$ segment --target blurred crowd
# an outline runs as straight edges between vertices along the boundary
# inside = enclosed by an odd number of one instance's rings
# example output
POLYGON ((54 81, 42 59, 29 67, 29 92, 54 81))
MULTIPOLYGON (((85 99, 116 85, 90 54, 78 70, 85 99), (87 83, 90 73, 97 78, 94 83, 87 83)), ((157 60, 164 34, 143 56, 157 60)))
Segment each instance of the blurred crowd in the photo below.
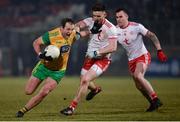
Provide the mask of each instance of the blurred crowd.
MULTIPOLYGON (((179 55, 180 47, 180 1, 178 0, 73 0, 10 0, 0 0, 0 74, 10 74, 17 75, 28 74, 25 72, 30 72, 33 65, 37 59, 32 46, 32 42, 39 36, 48 30, 58 26, 60 21, 64 17, 70 17, 77 21, 81 19, 86 18, 90 13, 92 5, 97 2, 102 2, 107 7, 108 11, 108 19, 115 24, 114 12, 117 8, 122 7, 127 9, 130 16, 130 20, 139 22, 145 25, 149 29, 156 33, 160 40, 164 48, 167 49, 167 54, 177 56, 179 55)), ((77 57, 82 57, 79 59, 82 59, 86 45, 81 41, 74 45, 73 49, 78 51, 72 51, 76 53, 74 57, 72 56, 70 60, 71 61, 70 65, 77 64, 71 67, 69 74, 74 74, 74 69, 80 69, 82 61, 77 59, 77 57)), ((118 62, 121 58, 116 56, 115 59, 119 59, 118 62)), ((150 49, 152 48, 152 44, 151 46, 150 49)))
MULTIPOLYGON (((89 10, 90 12, 90 6, 97 1, 93 0, 89 1, 77 0, 74 1, 70 0, 1 0, 0 3, 0 27, 20 27, 29 26, 35 22, 40 21, 44 21, 47 16, 57 15, 59 12, 63 10, 67 11, 71 8, 73 4, 83 4, 86 8, 85 12, 87 15, 89 10)), ((131 16, 132 17, 138 20, 149 20, 153 21, 166 20, 175 20, 180 19, 180 13, 179 15, 180 7, 180 2, 177 0, 111 0, 113 1, 107 0, 102 0, 103 3, 106 4, 109 10, 109 14, 113 12, 115 8, 124 6, 123 7, 127 8, 131 16)))

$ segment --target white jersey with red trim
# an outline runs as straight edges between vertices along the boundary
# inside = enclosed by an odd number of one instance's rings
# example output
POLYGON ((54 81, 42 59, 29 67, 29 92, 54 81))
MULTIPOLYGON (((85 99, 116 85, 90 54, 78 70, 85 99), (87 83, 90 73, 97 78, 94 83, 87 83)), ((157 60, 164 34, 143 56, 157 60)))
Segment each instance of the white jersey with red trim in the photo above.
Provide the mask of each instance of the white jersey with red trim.
MULTIPOLYGON (((109 42, 109 39, 113 39, 113 38, 117 39, 117 34, 116 27, 110 22, 106 19, 105 20, 101 28, 99 29, 102 30, 100 33, 96 34, 92 34, 90 35, 90 39, 88 43, 88 47, 87 52, 94 51, 98 50, 107 46, 108 46, 109 42)), ((93 27, 94 23, 93 19, 90 17, 91 18, 87 18, 83 20, 81 20, 85 23, 89 30, 93 27)), ((109 57, 109 55, 106 56, 109 57)))
POLYGON ((147 29, 141 24, 133 22, 129 22, 128 26, 127 27, 122 29, 123 28, 120 28, 117 24, 116 28, 117 27, 118 38, 118 42, 124 47, 127 53, 128 59, 129 61, 134 59, 148 52, 145 46, 143 41, 143 37, 141 36, 145 36, 148 30, 149 29, 147 29))

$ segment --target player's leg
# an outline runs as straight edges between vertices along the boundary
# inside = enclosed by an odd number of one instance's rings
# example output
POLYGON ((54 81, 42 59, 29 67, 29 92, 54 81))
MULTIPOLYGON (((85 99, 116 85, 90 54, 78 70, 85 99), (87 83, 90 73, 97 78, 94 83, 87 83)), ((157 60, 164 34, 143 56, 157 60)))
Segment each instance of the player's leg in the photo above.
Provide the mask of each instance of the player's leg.
POLYGON ((141 91, 142 92, 144 93, 142 94, 147 94, 148 96, 152 96, 150 95, 155 93, 151 85, 150 84, 144 77, 145 72, 147 68, 147 65, 142 62, 140 62, 136 64, 136 68, 134 74, 133 73, 133 78, 135 82, 137 89, 141 91))
POLYGON ((41 82, 41 80, 33 76, 31 76, 26 84, 25 89, 25 93, 26 95, 30 95, 34 92, 41 82))
POLYGON ((20 117, 22 117, 27 111, 31 110, 31 109, 39 104, 52 90, 56 88, 57 84, 57 82, 51 78, 48 77, 45 81, 45 83, 41 89, 40 89, 39 93, 30 99, 27 103, 23 109, 25 110, 21 111, 18 111, 17 115, 15 116, 20 117))
POLYGON ((85 72, 81 77, 80 84, 78 91, 75 97, 71 103, 70 106, 60 111, 62 114, 67 115, 72 115, 78 103, 82 97, 83 96, 85 95, 88 89, 88 88, 90 81, 94 80, 96 78, 103 73, 103 72, 109 65, 110 61, 105 59, 105 60, 94 62, 94 63, 91 67, 87 72, 83 69, 82 72, 85 72), (102 64, 104 65, 99 65, 102 64), (102 70, 103 68, 104 70, 102 70))
POLYGON ((86 99, 87 101, 92 100, 94 97, 96 95, 102 91, 101 87, 96 85, 95 84, 92 80, 89 84, 88 89, 91 91, 87 94, 86 99))
POLYGON ((149 108, 148 107, 148 111, 153 111, 155 110, 162 105, 162 104, 158 98, 154 90, 151 85, 144 77, 144 75, 146 71, 148 65, 142 62, 138 62, 136 65, 136 67, 135 71, 133 75, 133 78, 136 84, 137 89, 139 89, 139 90, 147 99, 150 103, 151 104, 149 108))
POLYGON ((133 79, 135 82, 136 87, 148 101, 149 102, 151 102, 151 99, 147 92, 141 85, 138 81, 135 80, 138 80, 133 77, 133 79))
POLYGON ((31 109, 40 103, 52 90, 56 88, 57 84, 57 82, 51 78, 48 77, 45 81, 45 83, 41 89, 40 90, 38 94, 31 98, 25 106, 29 111, 31 109))
MULTIPOLYGON (((81 77, 86 74, 91 67, 95 62, 95 60, 93 59, 86 58, 83 66, 81 72, 81 77)), ((91 81, 89 84, 88 88, 89 90, 93 90, 97 88, 97 86, 96 86, 94 81, 91 81)))
MULTIPOLYGON (((96 85, 95 84, 92 80, 89 84, 88 89, 90 89, 90 92, 87 94, 86 99, 86 100, 90 101, 89 100, 93 99, 93 97, 102 91, 101 87, 96 85)), ((96 65, 100 68, 98 69, 94 68, 95 71, 96 69, 97 75, 101 75, 108 67, 110 63, 110 61, 109 60, 105 58, 105 59, 100 60, 96 62, 96 65)))
POLYGON ((60 113, 64 114, 65 115, 71 115, 73 114, 75 109, 77 106, 77 105, 80 101, 83 96, 87 93, 88 87, 90 81, 96 78, 96 72, 94 70, 90 69, 85 75, 81 76, 80 83, 78 90, 75 97, 71 103, 70 102, 70 106, 60 111, 60 113))
MULTIPOLYGON (((31 76, 26 84, 25 89, 25 93, 28 95, 30 95, 34 92, 41 82, 42 81, 37 78, 33 76, 31 76)), ((16 114, 17 117, 22 117, 24 114, 25 113, 28 111, 28 107, 27 109, 25 105, 24 107, 19 110, 16 114)))

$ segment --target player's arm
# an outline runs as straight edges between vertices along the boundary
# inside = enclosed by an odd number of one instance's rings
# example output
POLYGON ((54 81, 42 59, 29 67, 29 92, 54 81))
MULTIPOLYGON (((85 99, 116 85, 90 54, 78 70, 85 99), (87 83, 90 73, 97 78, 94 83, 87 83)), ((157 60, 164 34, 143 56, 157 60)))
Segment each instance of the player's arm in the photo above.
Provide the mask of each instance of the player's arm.
POLYGON ((84 37, 89 36, 90 32, 87 28, 86 30, 87 27, 87 24, 82 20, 83 21, 79 21, 79 22, 75 24, 76 29, 78 26, 79 30, 79 33, 81 37, 84 37))
POLYGON ((87 56, 90 58, 98 58, 103 56, 109 53, 111 53, 115 51, 116 51, 117 47, 117 38, 112 38, 110 39, 109 40, 109 44, 105 47, 95 51, 89 52, 87 52, 87 56))
POLYGON ((80 31, 80 27, 77 25, 75 25, 76 36, 76 40, 77 40, 81 37, 85 37, 89 35, 91 33, 89 32, 91 31, 87 30, 80 31))
POLYGON ((42 39, 42 37, 40 37, 36 39, 33 43, 33 45, 34 49, 38 56, 41 51, 41 47, 40 49, 41 45, 45 44, 44 43, 42 39))
POLYGON ((153 32, 149 31, 147 31, 147 34, 145 36, 149 38, 153 43, 157 50, 161 50, 162 49, 160 43, 159 39, 157 37, 153 32))
POLYGON ((147 34, 145 36, 149 38, 153 43, 157 50, 157 56, 159 60, 163 62, 167 60, 167 57, 162 50, 159 39, 157 37, 153 32, 149 31, 147 31, 147 34))
POLYGON ((104 55, 108 53, 111 53, 117 50, 117 38, 112 38, 110 39, 109 40, 109 45, 103 48, 99 49, 97 53, 99 54, 97 55, 104 55))
POLYGON ((87 27, 86 23, 82 20, 83 21, 80 21, 74 25, 77 26, 81 29, 85 29, 83 28, 87 27))

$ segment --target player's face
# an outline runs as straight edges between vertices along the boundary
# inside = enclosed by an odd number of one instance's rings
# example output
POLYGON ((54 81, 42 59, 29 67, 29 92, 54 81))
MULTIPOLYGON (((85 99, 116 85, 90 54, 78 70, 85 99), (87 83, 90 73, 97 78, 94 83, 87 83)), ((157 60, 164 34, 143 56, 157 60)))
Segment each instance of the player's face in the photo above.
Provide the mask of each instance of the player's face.
POLYGON ((116 15, 116 20, 118 25, 123 28, 124 27, 126 27, 128 23, 128 15, 123 11, 119 11, 121 12, 117 12, 116 15))
POLYGON ((93 11, 92 14, 93 21, 97 21, 101 22, 105 19, 106 15, 106 12, 104 11, 93 11))
POLYGON ((69 37, 74 29, 75 26, 73 25, 75 24, 69 23, 67 22, 65 25, 64 29, 63 27, 63 34, 65 37, 65 38, 69 37))

